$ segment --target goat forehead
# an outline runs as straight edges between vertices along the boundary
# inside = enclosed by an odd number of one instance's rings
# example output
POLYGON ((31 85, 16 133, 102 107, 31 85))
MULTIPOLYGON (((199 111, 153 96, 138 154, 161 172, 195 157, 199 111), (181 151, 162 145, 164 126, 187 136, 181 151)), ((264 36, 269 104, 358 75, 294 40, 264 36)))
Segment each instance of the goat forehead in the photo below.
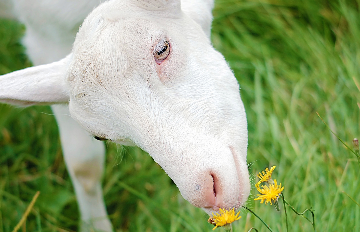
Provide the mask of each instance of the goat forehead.
POLYGON ((78 33, 74 47, 80 47, 86 44, 93 46, 106 46, 112 43, 116 43, 118 48, 128 47, 132 48, 135 46, 134 52, 141 50, 141 46, 146 46, 148 50, 161 39, 168 37, 175 34, 176 39, 185 42, 186 38, 180 31, 184 32, 185 29, 181 23, 170 23, 168 22, 164 23, 158 20, 150 20, 142 18, 128 18, 117 21, 108 21, 103 19, 102 16, 94 17, 90 23, 84 25, 78 33))
POLYGON ((123 0, 121 1, 110 1, 106 2, 96 9, 93 14, 105 13, 106 17, 111 20, 116 20, 120 18, 127 18, 137 16, 144 17, 148 16, 156 18, 178 18, 182 15, 180 4, 180 0, 171 1, 165 0, 123 0))
POLYGON ((146 19, 149 21, 162 19, 167 21, 171 21, 177 19, 182 18, 183 14, 180 7, 180 1, 172 1, 178 3, 163 3, 168 1, 166 0, 158 0, 150 2, 146 0, 137 1, 139 0, 124 0, 120 1, 108 1, 102 4, 95 9, 89 14, 85 21, 83 25, 87 24, 92 23, 94 18, 98 18, 99 16, 108 21, 114 22, 132 18, 141 18, 146 19))
POLYGON ((169 29, 165 26, 153 21, 149 21, 145 19, 127 19, 118 25, 117 30, 119 30, 112 35, 122 41, 119 41, 123 47, 131 50, 135 53, 139 51, 145 50, 149 51, 152 50, 154 45, 158 43, 161 39, 169 37, 169 29), (117 33, 121 34, 119 37, 117 33))
MULTIPOLYGON (((156 24, 158 28, 164 27, 164 28, 168 27, 180 29, 181 24, 195 24, 195 22, 184 20, 187 22, 183 22, 184 16, 185 16, 178 5, 177 14, 172 14, 173 3, 167 3, 166 4, 167 0, 161 0, 151 1, 151 4, 146 0, 137 1, 132 0, 130 1, 125 0, 121 1, 109 1, 101 5, 92 12, 87 18, 84 23, 82 27, 90 29, 96 27, 104 22, 118 22, 131 24, 136 25, 140 28, 144 28, 147 24, 151 27, 152 24, 156 24), (166 9, 160 10, 152 9, 142 9, 150 7, 146 5, 153 5, 156 9, 158 7, 155 5, 164 5, 166 9), (179 20, 181 22, 179 25, 179 20)), ((170 1, 173 2, 178 2, 176 1, 170 1)))
MULTIPOLYGON (((113 87, 114 81, 121 82, 121 77, 134 77, 130 75, 135 73, 143 77, 153 77, 152 81, 156 80, 160 72, 166 79, 180 81, 192 80, 190 87, 200 85, 200 89, 203 89, 201 84, 205 76, 208 83, 211 78, 218 79, 226 70, 221 71, 221 75, 217 74, 210 74, 210 69, 214 73, 214 66, 228 68, 223 58, 218 55, 214 57, 214 51, 203 33, 196 37, 196 32, 190 33, 194 30, 185 27, 181 27, 181 20, 176 23, 177 25, 162 24, 158 20, 150 21, 146 19, 138 18, 130 18, 117 21, 99 21, 95 18, 94 22, 100 22, 99 27, 91 38, 82 39, 78 39, 74 47, 74 51, 75 65, 79 67, 72 70, 80 69, 76 72, 92 82, 91 77, 101 78, 101 81, 109 81, 113 87), (159 73, 157 69, 158 65, 154 62, 153 50, 157 43, 164 38, 169 39, 171 46, 171 54, 165 65, 163 65, 159 73), (180 27, 182 30, 175 30, 180 27)), ((81 84, 85 82, 82 79, 80 84, 81 84)), ((187 86, 185 90, 189 89, 187 86)))
MULTIPOLYGON (((190 33, 187 28, 182 27, 181 21, 174 25, 161 23, 157 20, 151 21, 139 18, 129 18, 114 22, 112 21, 101 21, 97 28, 90 27, 94 32, 90 35, 84 35, 88 29, 84 26, 80 32, 78 37, 74 46, 74 57, 83 57, 80 59, 93 59, 93 62, 102 60, 106 63, 103 63, 107 69, 117 69, 116 65, 108 68, 106 64, 111 64, 114 62, 106 62, 115 59, 123 61, 123 68, 130 67, 134 70, 142 70, 151 66, 153 69, 155 64, 153 55, 153 51, 156 45, 163 39, 169 40, 171 44, 171 59, 165 66, 164 73, 169 71, 169 69, 177 67, 185 67, 183 62, 191 51, 192 57, 195 54, 201 55, 205 52, 199 48, 204 46, 211 47, 204 35, 204 43, 199 43, 196 49, 191 49, 191 45, 195 43, 195 40, 200 40, 201 36, 193 38, 195 33, 190 33), (185 34, 192 34, 188 36, 185 34)), ((100 22, 96 18, 94 22, 100 22)), ((148 74, 151 70, 147 70, 148 74)), ((122 69, 124 72, 126 69, 122 69)))

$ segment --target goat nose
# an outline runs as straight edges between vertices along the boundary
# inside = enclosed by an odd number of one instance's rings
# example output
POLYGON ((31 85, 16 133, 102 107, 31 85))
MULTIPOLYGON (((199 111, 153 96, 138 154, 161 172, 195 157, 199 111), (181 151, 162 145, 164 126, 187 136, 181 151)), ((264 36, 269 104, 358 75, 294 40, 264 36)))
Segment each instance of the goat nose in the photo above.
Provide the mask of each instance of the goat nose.
POLYGON ((218 210, 220 206, 219 203, 222 202, 222 192, 220 182, 218 178, 215 173, 210 172, 210 173, 207 179, 205 189, 206 189, 205 193, 205 197, 206 207, 204 208, 210 208, 214 210, 218 210))

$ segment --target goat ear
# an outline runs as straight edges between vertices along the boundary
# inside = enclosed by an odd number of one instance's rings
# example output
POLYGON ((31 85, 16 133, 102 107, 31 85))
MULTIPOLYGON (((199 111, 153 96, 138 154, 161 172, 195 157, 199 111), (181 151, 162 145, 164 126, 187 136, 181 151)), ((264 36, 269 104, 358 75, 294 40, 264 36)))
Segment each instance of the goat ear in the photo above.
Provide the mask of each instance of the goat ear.
POLYGON ((0 102, 22 106, 28 106, 36 104, 41 104, 68 103, 69 99, 69 92, 65 81, 70 55, 65 58, 57 62, 28 68, 0 76, 0 102))

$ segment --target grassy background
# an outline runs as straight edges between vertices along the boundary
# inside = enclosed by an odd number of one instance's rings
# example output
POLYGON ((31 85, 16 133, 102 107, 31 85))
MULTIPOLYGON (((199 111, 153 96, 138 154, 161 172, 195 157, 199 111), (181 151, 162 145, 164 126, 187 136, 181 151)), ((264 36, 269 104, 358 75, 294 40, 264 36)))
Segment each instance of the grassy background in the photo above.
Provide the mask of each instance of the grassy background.
MULTIPOLYGON (((299 212, 311 206, 315 211, 317 231, 360 231, 360 205, 360 186, 357 182, 360 167, 355 158, 331 133, 316 114, 317 111, 329 125, 350 146, 353 138, 360 135, 359 90, 360 76, 360 1, 352 0, 246 0, 217 0, 214 12, 213 32, 212 39, 215 47, 224 54, 240 83, 242 98, 247 112, 249 132, 248 162, 253 163, 250 171, 255 176, 257 172, 271 165, 276 165, 274 177, 285 186, 284 196, 299 212)), ((27 231, 77 231, 78 217, 77 206, 71 183, 63 162, 56 124, 49 107, 31 107, 22 109, 0 104, 0 231, 11 232, 20 219, 36 191, 42 191, 23 229, 27 231)), ((210 231, 213 226, 206 224, 207 216, 200 210, 192 206, 181 198, 176 187, 153 160, 138 148, 127 148, 108 143, 107 166, 104 176, 104 194, 110 217, 116 231, 210 231)), ((0 20, 0 74, 23 68, 30 65, 19 42, 25 27, 11 21, 0 20)), ((276 231, 286 231, 283 208, 279 213, 273 207, 254 202, 251 195, 248 205, 253 210, 276 231)), ((252 226, 263 232, 267 230, 254 216, 242 210, 242 219, 233 225, 234 231, 248 231, 252 226)), ((304 218, 297 216, 288 210, 290 231, 311 231, 312 227, 304 218)))

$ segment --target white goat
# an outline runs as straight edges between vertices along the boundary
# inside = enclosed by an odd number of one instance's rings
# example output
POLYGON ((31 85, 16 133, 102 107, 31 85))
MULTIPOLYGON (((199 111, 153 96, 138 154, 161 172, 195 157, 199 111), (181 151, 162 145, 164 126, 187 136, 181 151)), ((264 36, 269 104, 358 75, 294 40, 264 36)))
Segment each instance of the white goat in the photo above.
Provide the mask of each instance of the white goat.
POLYGON ((112 230, 104 204, 100 182, 103 168, 105 150, 103 143, 94 139, 90 134, 99 139, 105 139, 122 144, 135 144, 149 153, 173 180, 186 200, 210 214, 221 208, 237 208, 247 200, 250 189, 246 160, 247 146, 247 128, 245 111, 240 97, 238 83, 222 55, 215 51, 209 40, 213 4, 212 0, 147 0, 113 0, 102 3, 85 19, 74 41, 75 34, 86 15, 99 4, 99 0, 15 0, 0 0, 0 6, 12 8, 15 17, 26 25, 26 33, 23 42, 30 58, 36 66, 0 76, 0 101, 11 104, 26 106, 36 104, 51 104, 59 127, 65 161, 74 185, 83 223, 107 231, 112 230))

